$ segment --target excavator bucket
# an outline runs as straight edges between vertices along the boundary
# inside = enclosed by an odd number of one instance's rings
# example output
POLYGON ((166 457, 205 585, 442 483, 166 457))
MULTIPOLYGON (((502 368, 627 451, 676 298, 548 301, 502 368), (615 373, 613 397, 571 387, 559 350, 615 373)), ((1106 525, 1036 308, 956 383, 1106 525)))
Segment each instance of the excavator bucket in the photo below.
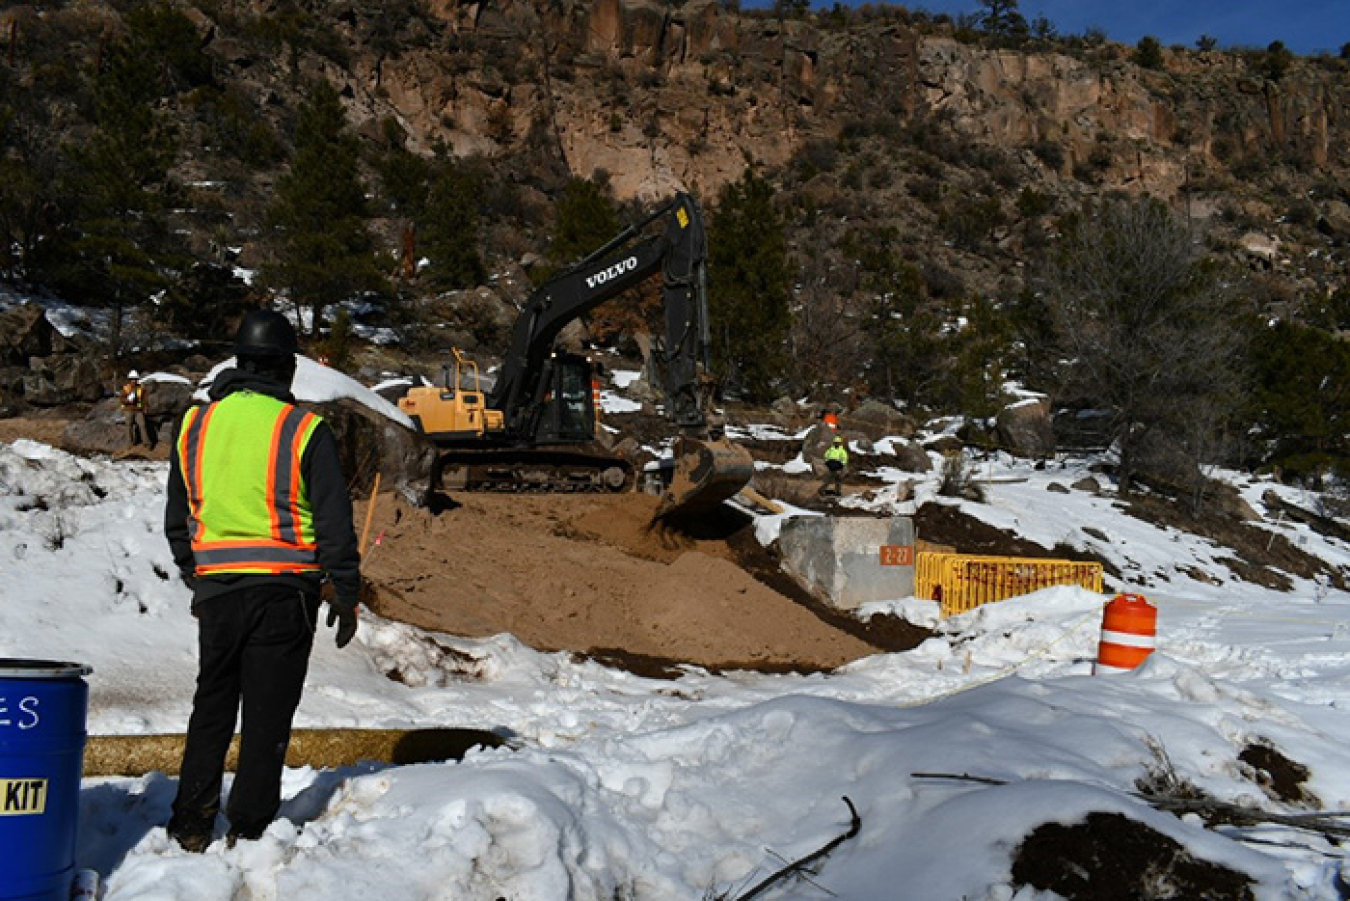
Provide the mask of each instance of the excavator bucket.
POLYGON ((754 471, 753 459, 747 450, 726 440, 702 441, 685 438, 680 441, 672 480, 664 494, 653 517, 653 522, 677 523, 706 512, 737 493, 749 483, 754 471))

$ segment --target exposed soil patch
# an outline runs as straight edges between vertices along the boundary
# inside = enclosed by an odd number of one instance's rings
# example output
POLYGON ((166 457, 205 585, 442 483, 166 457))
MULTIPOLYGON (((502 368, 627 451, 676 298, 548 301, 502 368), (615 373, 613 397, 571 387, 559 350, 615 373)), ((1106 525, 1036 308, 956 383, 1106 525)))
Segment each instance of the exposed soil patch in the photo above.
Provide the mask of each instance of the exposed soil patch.
POLYGON ((1194 901, 1239 901, 1253 898, 1250 877, 1220 865, 1193 857, 1178 842, 1118 813, 1091 812, 1084 822, 1067 825, 1056 823, 1043 824, 1026 837, 1015 853, 1012 871, 1013 884, 1051 891, 1070 901, 1138 901, 1142 899, 1185 898, 1194 901))
POLYGON ((962 554, 1064 559, 1083 562, 1097 562, 1102 564, 1105 571, 1116 578, 1120 576, 1118 569, 1109 560, 1065 545, 1058 545, 1050 550, 1037 543, 1006 532, 962 512, 956 506, 939 503, 925 503, 914 516, 915 532, 923 541, 955 548, 962 554))
POLYGON ((1307 766, 1291 760, 1276 748, 1266 742, 1251 742, 1239 753, 1239 760, 1250 768, 1250 775, 1272 799, 1315 809, 1320 807, 1320 801, 1304 785, 1312 772, 1307 766))
POLYGON ((1148 495, 1131 496, 1124 508, 1127 513, 1149 523, 1166 526, 1208 538, 1219 545, 1233 550, 1236 555, 1222 560, 1239 578, 1274 590, 1289 590, 1293 585, 1287 574, 1307 579, 1322 575, 1329 579, 1335 587, 1344 590, 1350 587, 1346 574, 1298 548, 1283 535, 1259 528, 1235 516, 1204 507, 1199 514, 1192 513, 1186 504, 1148 495))
POLYGON ((69 421, 65 418, 8 418, 0 420, 0 443, 12 443, 21 439, 28 439, 56 447, 61 447, 63 433, 69 421))

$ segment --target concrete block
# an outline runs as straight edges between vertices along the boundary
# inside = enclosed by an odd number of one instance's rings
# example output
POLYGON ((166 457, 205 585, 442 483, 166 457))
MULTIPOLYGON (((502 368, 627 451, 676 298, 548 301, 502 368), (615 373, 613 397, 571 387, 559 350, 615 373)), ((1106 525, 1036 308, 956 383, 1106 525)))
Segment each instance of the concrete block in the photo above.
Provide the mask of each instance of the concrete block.
POLYGON ((898 599, 913 596, 915 583, 914 555, 915 537, 913 522, 911 518, 817 517, 792 517, 783 524, 777 542, 784 569, 792 578, 822 601, 838 609, 851 610, 869 602, 898 599))

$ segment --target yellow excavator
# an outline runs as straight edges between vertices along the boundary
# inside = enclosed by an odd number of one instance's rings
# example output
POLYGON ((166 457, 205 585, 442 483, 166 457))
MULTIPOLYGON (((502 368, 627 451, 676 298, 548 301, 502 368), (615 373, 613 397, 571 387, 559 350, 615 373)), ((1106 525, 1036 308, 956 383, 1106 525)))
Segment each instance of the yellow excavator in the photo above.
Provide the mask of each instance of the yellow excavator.
POLYGON ((496 384, 485 391, 477 365, 455 349, 441 385, 412 388, 398 404, 441 449, 434 481, 440 486, 487 490, 621 490, 631 483, 630 463, 597 443, 593 367, 585 357, 560 351, 554 344, 565 327, 587 312, 659 272, 662 276, 664 333, 652 354, 666 398, 665 413, 678 429, 674 468, 654 518, 674 524, 705 512, 740 491, 754 474, 750 453, 713 432, 705 407, 710 347, 706 284, 706 233, 701 213, 693 197, 682 193, 531 294, 515 324, 496 384), (658 219, 664 226, 658 234, 648 235, 645 230, 658 219))

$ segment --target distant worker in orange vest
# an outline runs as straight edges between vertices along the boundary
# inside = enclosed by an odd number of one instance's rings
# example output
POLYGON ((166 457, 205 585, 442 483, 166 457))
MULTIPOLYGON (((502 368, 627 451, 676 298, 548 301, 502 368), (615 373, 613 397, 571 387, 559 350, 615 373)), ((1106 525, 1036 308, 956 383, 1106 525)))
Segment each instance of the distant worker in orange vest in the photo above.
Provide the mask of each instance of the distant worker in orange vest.
POLYGON ((325 573, 334 588, 326 623, 337 626, 336 643, 341 649, 355 636, 361 580, 352 512, 333 431, 317 414, 296 406, 290 389, 296 368, 297 337, 288 319, 271 310, 249 312, 239 328, 235 346, 238 367, 221 372, 210 389, 210 403, 187 410, 172 451, 164 529, 182 577, 193 591, 192 611, 198 622, 199 669, 169 833, 187 851, 202 852, 211 844, 221 800, 224 762, 242 705, 243 716, 237 770, 227 806, 228 842, 259 838, 279 811, 281 779, 294 714, 301 698, 320 604, 320 586, 325 573))
POLYGON ((144 444, 153 450, 155 443, 154 437, 149 430, 146 415, 146 388, 140 381, 139 373, 132 369, 127 376, 127 381, 120 391, 120 407, 125 417, 127 426, 127 442, 130 447, 144 444))

